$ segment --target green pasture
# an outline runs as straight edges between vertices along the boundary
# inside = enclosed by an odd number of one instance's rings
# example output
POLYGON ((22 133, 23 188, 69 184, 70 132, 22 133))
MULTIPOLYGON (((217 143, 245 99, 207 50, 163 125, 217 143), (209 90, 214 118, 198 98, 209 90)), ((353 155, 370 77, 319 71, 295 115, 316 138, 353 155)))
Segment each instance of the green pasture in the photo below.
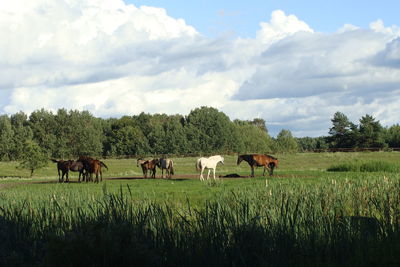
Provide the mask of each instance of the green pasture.
MULTIPOLYGON (((57 183, 58 177, 55 163, 49 162, 47 167, 35 171, 34 176, 29 178, 29 171, 17 168, 18 162, 0 162, 0 193, 4 199, 12 200, 31 199, 48 199, 55 196, 71 201, 77 200, 76 205, 88 198, 100 198, 104 193, 127 192, 137 199, 144 199, 162 201, 172 201, 182 203, 188 200, 194 204, 198 204, 213 198, 222 192, 255 188, 266 188, 266 179, 269 186, 311 186, 329 183, 333 181, 377 179, 388 177, 398 178, 397 173, 374 172, 370 173, 348 172, 327 172, 328 168, 335 164, 377 161, 386 162, 395 166, 400 165, 400 152, 377 152, 369 153, 361 152, 359 153, 304 153, 276 155, 279 159, 279 166, 272 177, 262 177, 262 168, 255 169, 256 178, 221 178, 215 182, 212 180, 201 182, 195 169, 196 157, 178 158, 173 158, 174 162, 175 176, 170 180, 160 178, 161 173, 158 168, 156 179, 142 179, 141 168, 136 166, 136 159, 102 159, 110 169, 103 171, 103 182, 98 184, 90 183, 77 183, 77 173, 70 172, 70 183, 57 183)), ((248 176, 251 170, 245 161, 236 166, 236 156, 225 156, 225 164, 217 166, 217 176, 235 173, 244 176, 248 176)))

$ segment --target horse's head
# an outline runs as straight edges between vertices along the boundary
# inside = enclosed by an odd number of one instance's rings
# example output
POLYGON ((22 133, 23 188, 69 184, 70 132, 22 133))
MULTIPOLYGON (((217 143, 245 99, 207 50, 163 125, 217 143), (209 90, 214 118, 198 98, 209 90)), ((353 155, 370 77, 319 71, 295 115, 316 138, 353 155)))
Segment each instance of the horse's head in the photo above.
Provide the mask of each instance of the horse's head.
POLYGON ((273 167, 278 168, 278 162, 279 164, 278 158, 272 157, 274 156, 266 155, 269 163, 267 164, 269 165, 273 165, 273 167))
POLYGON ((163 158, 158 159, 158 158, 154 159, 153 158, 153 163, 157 166, 161 168, 161 161, 163 158))
POLYGON ((138 158, 137 161, 137 167, 139 167, 139 163, 140 164, 144 161, 143 158, 138 158))
POLYGON ((224 157, 221 156, 221 158, 220 162, 224 165, 224 157))

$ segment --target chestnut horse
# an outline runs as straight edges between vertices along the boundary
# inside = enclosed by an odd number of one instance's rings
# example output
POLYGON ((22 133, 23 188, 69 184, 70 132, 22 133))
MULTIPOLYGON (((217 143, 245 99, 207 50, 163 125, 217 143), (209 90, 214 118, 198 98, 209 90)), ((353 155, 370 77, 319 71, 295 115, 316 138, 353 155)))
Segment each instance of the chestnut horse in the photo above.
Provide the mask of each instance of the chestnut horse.
POLYGON ((254 167, 257 167, 264 166, 263 176, 265 176, 265 173, 266 169, 269 169, 269 175, 271 176, 273 175, 273 171, 276 166, 277 169, 278 165, 278 159, 272 156, 263 154, 246 154, 244 155, 239 155, 237 161, 237 165, 239 165, 243 160, 247 162, 250 165, 251 169, 251 177, 254 177, 254 167))
POLYGON ((151 177, 154 178, 155 178, 156 172, 156 168, 159 161, 158 159, 149 160, 145 160, 141 158, 140 157, 137 161, 137 167, 141 166, 143 173, 144 178, 147 178, 147 172, 150 171, 151 173, 151 177))
POLYGON ((100 181, 102 181, 102 174, 101 167, 105 167, 108 171, 108 168, 105 163, 99 160, 91 158, 91 157, 82 156, 76 161, 82 163, 86 172, 86 181, 93 181, 93 174, 95 174, 96 175, 95 182, 99 183, 99 174, 100 176, 100 181))

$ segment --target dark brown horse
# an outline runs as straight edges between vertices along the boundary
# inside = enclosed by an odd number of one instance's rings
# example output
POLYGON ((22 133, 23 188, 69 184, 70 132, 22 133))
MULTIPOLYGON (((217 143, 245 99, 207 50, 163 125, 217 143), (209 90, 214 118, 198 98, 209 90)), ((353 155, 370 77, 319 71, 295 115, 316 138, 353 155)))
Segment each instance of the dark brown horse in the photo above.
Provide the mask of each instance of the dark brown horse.
POLYGON ((74 161, 70 160, 69 170, 75 172, 79 172, 79 176, 78 181, 79 183, 81 180, 81 176, 83 181, 84 181, 86 177, 86 172, 83 163, 78 161, 74 161))
POLYGON ((251 168, 251 177, 254 177, 254 168, 257 167, 264 166, 263 176, 265 176, 265 173, 266 169, 269 169, 269 175, 271 176, 273 175, 273 171, 276 166, 277 169, 278 165, 278 159, 274 157, 269 155, 259 154, 246 154, 244 155, 239 155, 237 161, 237 165, 239 165, 243 160, 247 162, 251 168))
POLYGON ((137 161, 137 167, 141 166, 144 178, 147 178, 147 174, 149 170, 151 174, 152 179, 153 178, 155 178, 156 172, 156 168, 159 161, 158 159, 149 160, 145 160, 141 158, 140 157, 137 161))
POLYGON ((99 183, 99 174, 100 176, 100 181, 102 181, 102 174, 101 167, 105 167, 108 171, 108 167, 101 161, 100 160, 91 158, 91 157, 82 156, 76 161, 83 164, 85 172, 86 172, 86 181, 93 181, 93 174, 95 174, 96 175, 95 182, 99 183))
POLYGON ((64 182, 64 175, 65 177, 65 181, 68 182, 69 182, 69 178, 68 176, 69 170, 70 160, 65 161, 63 160, 50 159, 55 163, 57 163, 57 167, 59 182, 64 182))

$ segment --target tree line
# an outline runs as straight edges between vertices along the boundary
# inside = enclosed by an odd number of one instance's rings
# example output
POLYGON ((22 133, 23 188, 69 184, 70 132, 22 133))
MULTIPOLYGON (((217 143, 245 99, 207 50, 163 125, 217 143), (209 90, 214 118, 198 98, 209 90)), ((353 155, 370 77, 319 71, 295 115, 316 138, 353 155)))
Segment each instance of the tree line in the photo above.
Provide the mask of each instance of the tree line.
POLYGON ((387 149, 400 147, 400 125, 396 124, 391 126, 383 127, 381 123, 372 116, 368 114, 361 117, 358 124, 352 123, 344 113, 337 111, 333 116, 331 120, 332 126, 329 130, 329 135, 321 137, 313 138, 305 137, 297 139, 299 145, 302 150, 331 149, 339 148, 346 149, 367 148, 387 149))
POLYGON ((60 109, 55 113, 43 109, 32 112, 29 116, 22 112, 11 115, 0 115, 0 160, 23 160, 27 150, 39 152, 49 157, 60 158, 70 158, 85 155, 111 157, 130 155, 173 154, 188 154, 242 152, 250 151, 263 153, 270 152, 273 145, 273 140, 269 135, 263 119, 255 119, 250 121, 238 120, 231 121, 228 116, 214 108, 206 107, 193 109, 187 116, 180 115, 152 114, 141 113, 138 115, 104 119, 95 117, 89 111, 81 111, 60 109))
POLYGON ((148 114, 143 112, 138 115, 104 119, 95 117, 89 111, 83 111, 59 109, 56 113, 43 109, 37 110, 28 115, 22 112, 10 115, 0 115, 0 160, 23 160, 28 152, 42 154, 46 157, 63 158, 71 158, 83 155, 110 157, 159 154, 186 154, 237 153, 263 153, 292 152, 339 147, 344 148, 367 147, 400 147, 400 126, 396 125, 385 128, 370 115, 366 115, 360 119, 359 125, 350 122, 346 115, 339 112, 335 113, 332 119, 333 126, 329 131, 329 136, 323 137, 309 137, 295 138, 289 130, 282 129, 275 139, 269 135, 265 120, 258 118, 251 120, 232 120, 224 113, 214 108, 208 107, 201 107, 193 110, 187 115, 148 114))

